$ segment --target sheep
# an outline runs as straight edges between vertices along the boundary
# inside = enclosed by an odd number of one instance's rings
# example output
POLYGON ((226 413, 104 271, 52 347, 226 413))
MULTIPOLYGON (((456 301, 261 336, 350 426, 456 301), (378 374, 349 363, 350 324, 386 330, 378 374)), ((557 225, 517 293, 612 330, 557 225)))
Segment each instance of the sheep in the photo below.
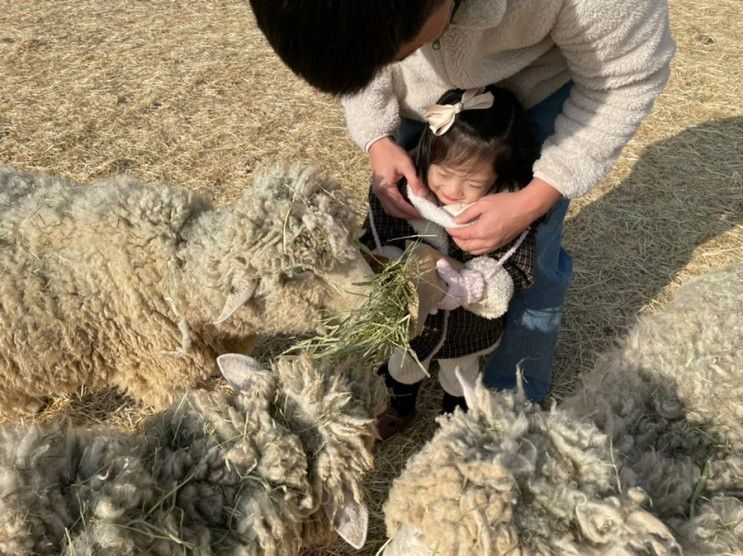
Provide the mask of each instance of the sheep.
POLYGON ((743 324, 743 264, 690 282, 680 289, 674 301, 656 315, 641 317, 621 345, 600 360, 575 393, 546 412, 524 402, 522 392, 493 392, 463 384, 470 411, 439 419, 442 427, 420 453, 413 456, 393 484, 384 511, 390 541, 384 554, 557 553, 649 553, 737 554, 743 544, 741 409, 741 335, 743 324))
POLYGON ((187 192, 144 185, 129 178, 115 178, 83 188, 53 177, 34 177, 0 166, 0 412, 7 414, 35 413, 49 395, 71 392, 84 384, 92 389, 114 385, 149 407, 164 408, 186 390, 202 385, 216 371, 215 356, 232 351, 247 353, 257 336, 315 330, 324 311, 349 309, 360 305, 368 288, 361 283, 373 274, 353 242, 358 232, 353 213, 334 198, 339 186, 305 165, 278 166, 257 177, 233 205, 219 209, 187 192))
POLYGON ((107 429, 88 431, 57 426, 4 429, 0 438, 0 554, 170 554, 187 552, 197 554, 296 554, 303 548, 322 545, 334 540, 333 528, 358 548, 364 541, 368 514, 363 504, 362 479, 372 465, 371 448, 376 434, 374 416, 384 408, 386 392, 382 380, 367 368, 317 361, 304 355, 275 359, 271 371, 263 370, 253 358, 227 353, 219 357, 219 366, 237 392, 227 393, 221 390, 191 392, 165 411, 149 417, 139 433, 127 435, 107 429))
POLYGON ((700 514, 678 525, 678 533, 684 547, 689 554, 702 555, 728 555, 732 556, 738 554, 743 546, 743 503, 740 499, 740 491, 736 497, 723 495, 712 496, 702 505, 700 514))
POLYGON ((156 482, 145 466, 143 449, 136 446, 125 436, 114 431, 81 430, 55 425, 48 428, 33 426, 27 429, 2 429, 0 436, 0 553, 18 555, 59 554, 62 546, 87 545, 110 550, 120 554, 135 553, 135 544, 131 534, 123 534, 140 512, 140 508, 150 505, 156 496, 156 482))
POLYGON ((526 402, 523 392, 491 392, 479 383, 474 387, 463 383, 469 408, 467 414, 458 409, 449 417, 439 417, 440 429, 429 443, 408 461, 401 475, 394 480, 384 510, 389 542, 384 553, 389 556, 496 554, 630 554, 640 553, 677 554, 679 548, 670 531, 644 508, 648 500, 641 489, 622 489, 617 478, 609 438, 588 420, 579 420, 556 408, 548 412, 526 402))
POLYGON ((720 554, 737 552, 743 544, 743 503, 739 500, 743 487, 743 350, 743 265, 739 265, 691 280, 680 288, 674 299, 659 313, 641 317, 620 345, 601 359, 574 395, 564 401, 564 407, 578 416, 593 419, 602 431, 610 435, 618 456, 623 484, 641 486, 653 499, 653 511, 678 533, 682 543, 694 553, 720 554))

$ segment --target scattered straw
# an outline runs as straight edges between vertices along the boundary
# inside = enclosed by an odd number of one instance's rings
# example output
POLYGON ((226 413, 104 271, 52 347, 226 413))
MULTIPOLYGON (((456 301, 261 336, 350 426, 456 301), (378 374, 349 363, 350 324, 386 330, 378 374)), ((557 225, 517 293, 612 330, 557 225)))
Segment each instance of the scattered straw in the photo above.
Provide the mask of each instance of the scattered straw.
MULTIPOLYGON (((124 171, 144 181, 180 186, 224 203, 237 196, 260 163, 298 158, 311 160, 343 181, 348 201, 362 215, 365 207, 369 168, 366 155, 349 140, 338 101, 312 91, 281 64, 255 26, 245 0, 140 1, 88 0, 0 0, 0 162, 23 169, 51 173, 83 182, 124 171)), ((670 0, 671 26, 680 50, 673 61, 671 82, 652 113, 612 171, 592 193, 572 203, 564 239, 576 265, 556 357, 555 397, 569 393, 577 379, 593 365, 597 354, 621 337, 636 313, 660 310, 682 281, 743 259, 743 115, 740 8, 738 0, 670 0)), ((366 484, 371 506, 369 541, 361 554, 372 555, 386 540, 381 507, 392 479, 432 433, 442 393, 433 379, 425 383, 418 420, 408 436, 391 438, 376 449, 376 467, 366 484)), ((148 413, 127 398, 108 391, 54 399, 39 418, 48 421, 72 416, 78 424, 105 422, 124 429, 135 428, 148 413)), ((260 346, 262 359, 282 352, 294 339, 273 337, 260 346)), ((322 555, 357 553, 340 543, 322 555)))

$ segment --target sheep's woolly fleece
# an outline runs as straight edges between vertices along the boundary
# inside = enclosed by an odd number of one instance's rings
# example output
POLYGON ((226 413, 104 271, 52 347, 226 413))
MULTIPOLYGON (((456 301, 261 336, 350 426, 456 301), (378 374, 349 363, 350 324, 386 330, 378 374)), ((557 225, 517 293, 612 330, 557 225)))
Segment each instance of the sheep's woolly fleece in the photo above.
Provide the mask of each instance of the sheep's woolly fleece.
POLYGON ((390 554, 549 553, 584 554, 607 551, 666 554, 685 550, 691 554, 738 554, 743 543, 743 504, 741 500, 741 427, 742 365, 740 348, 743 329, 743 264, 727 270, 704 276, 681 287, 675 300, 659 313, 641 319, 619 347, 602 359, 576 394, 547 413, 521 404, 519 394, 487 393, 479 386, 472 395, 470 412, 441 421, 442 429, 411 461, 393 485, 385 510, 390 554))
POLYGON ((680 288, 674 300, 659 313, 640 318, 625 340, 601 360, 575 395, 565 401, 564 406, 578 415, 593 419, 602 430, 611 436, 619 459, 622 480, 627 485, 640 485, 653 499, 653 511, 681 532, 681 539, 695 553, 736 553, 743 544, 743 504, 740 499, 743 486, 743 349, 743 264, 695 279, 680 288), (685 524, 685 519, 696 514, 696 518, 685 524))
POLYGON ((400 477, 395 480, 384 508, 388 535, 392 539, 386 549, 387 555, 554 554, 644 553, 671 554, 680 551, 671 533, 662 523, 643 508, 647 496, 639 489, 622 490, 619 484, 609 438, 598 430, 590 421, 576 419, 555 408, 547 413, 524 401, 523 393, 493 393, 479 384, 468 401, 470 408, 466 414, 458 410, 449 418, 440 418, 441 429, 421 451, 410 459, 400 477))
POLYGON ((360 277, 372 275, 355 246, 354 215, 333 197, 339 185, 306 166, 277 167, 256 178, 234 204, 218 209, 187 193, 121 178, 82 187, 51 177, 34 177, 0 166, 0 410, 7 412, 34 412, 48 395, 74 391, 83 384, 91 389, 116 386, 148 405, 165 407, 186 390, 199 385, 216 370, 215 356, 231 351, 245 351, 256 335, 313 330, 325 309, 345 309, 361 302, 360 277))
POLYGON ((375 433, 374 415, 385 404, 383 383, 366 368, 362 371, 320 364, 303 357, 278 359, 271 372, 257 370, 243 376, 240 393, 198 392, 185 396, 178 405, 148 419, 142 434, 126 437, 110 430, 84 431, 60 427, 2 430, 0 449, 0 552, 4 554, 171 554, 186 551, 196 554, 295 554, 303 547, 330 542, 334 537, 330 523, 345 504, 362 502, 361 480, 371 466, 371 447, 375 433))

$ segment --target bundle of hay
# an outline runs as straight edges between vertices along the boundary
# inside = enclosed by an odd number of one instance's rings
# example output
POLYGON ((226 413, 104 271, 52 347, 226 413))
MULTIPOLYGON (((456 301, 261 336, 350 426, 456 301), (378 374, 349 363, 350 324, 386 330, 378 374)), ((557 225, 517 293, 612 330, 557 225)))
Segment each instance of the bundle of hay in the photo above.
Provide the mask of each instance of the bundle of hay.
POLYGON ((419 334, 429 311, 446 293, 447 287, 438 275, 436 269, 436 261, 444 255, 424 244, 417 242, 409 242, 406 250, 391 258, 376 253, 364 255, 376 274, 365 283, 367 287, 367 296, 358 307, 344 312, 329 312, 323 320, 322 333, 300 342, 290 348, 290 352, 304 351, 319 359, 354 359, 379 363, 388 358, 393 349, 410 350, 410 340, 419 334))
POLYGON ((184 397, 178 404, 146 420, 143 433, 127 436, 108 429, 87 431, 59 426, 5 429, 0 438, 0 552, 11 554, 170 554, 175 552, 269 554, 297 553, 300 548, 325 544, 335 538, 334 528, 357 547, 364 543, 367 516, 361 486, 364 475, 372 466, 371 449, 375 435, 375 414, 383 409, 385 393, 382 381, 365 368, 320 363, 305 356, 277 359, 271 372, 259 368, 255 360, 238 354, 221 356, 219 365, 238 393, 194 392, 184 397))
POLYGON ((84 385, 90 390, 114 385, 149 406, 164 407, 215 372, 215 356, 232 351, 246 352, 259 335, 315 330, 326 309, 345 310, 360 305, 368 292, 363 282, 373 274, 355 245, 354 215, 334 198, 339 186, 306 166, 277 167, 258 177, 233 205, 219 209, 185 192, 144 185, 123 177, 82 188, 52 177, 31 176, 0 167, 0 411, 7 414, 36 411, 49 395, 72 392, 84 385))

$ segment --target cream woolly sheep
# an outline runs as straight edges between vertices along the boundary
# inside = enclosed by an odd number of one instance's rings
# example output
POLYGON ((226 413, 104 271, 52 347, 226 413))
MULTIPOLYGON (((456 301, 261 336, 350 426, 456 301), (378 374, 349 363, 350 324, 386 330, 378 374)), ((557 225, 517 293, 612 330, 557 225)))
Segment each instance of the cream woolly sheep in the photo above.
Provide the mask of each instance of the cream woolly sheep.
POLYGON ((390 541, 386 554, 448 554, 532 552, 582 554, 607 551, 667 553, 687 549, 690 554, 738 554, 743 543, 743 505, 741 501, 742 397, 743 265, 690 282, 679 290, 676 299, 657 315, 641 318, 622 345, 599 363, 576 394, 548 412, 522 406, 518 395, 466 389, 471 410, 441 421, 442 427, 421 453, 413 457, 393 485, 385 512, 390 541), (654 516, 638 508, 646 490, 651 496, 647 508, 654 516))
POLYGON ((361 480, 372 464, 371 449, 375 433, 374 416, 384 404, 385 389, 380 379, 368 371, 316 362, 304 357, 277 359, 271 373, 257 368, 255 361, 245 356, 222 355, 219 367, 240 392, 233 394, 200 391, 186 395, 179 404, 148 419, 143 433, 126 437, 110 430, 84 431, 57 426, 46 430, 36 427, 3 431, 0 446, 0 554, 169 554, 187 552, 197 554, 295 554, 303 547, 322 544, 334 538, 331 523, 355 546, 363 545, 367 515, 362 499, 361 480))
POLYGON ((601 429, 612 437, 623 482, 628 485, 639 485, 649 493, 653 501, 653 511, 680 532, 680 539, 694 553, 722 554, 738 552, 743 545, 743 504, 739 499, 743 488, 743 348, 743 264, 690 281, 681 287, 674 300, 658 313, 640 319, 620 346, 601 360, 575 395, 565 401, 564 406, 576 414, 593 419, 601 429), (698 517, 685 523, 696 512, 698 517))
MULTIPOLYGON (((137 446, 124 436, 112 431, 83 431, 56 426, 46 429, 34 426, 27 430, 7 429, 0 431, 0 553, 18 555, 59 554, 62 546, 73 545, 114 551, 120 554, 135 554, 137 545, 133 536, 125 531, 141 512, 141 508, 150 506, 156 495, 155 480, 146 468, 144 446, 137 446)), ((93 550, 78 552, 86 555, 93 550)))
POLYGON ((737 498, 723 495, 713 496, 703 504, 698 515, 681 524, 679 528, 679 536, 687 553, 698 555, 739 555, 743 546, 743 503, 740 499, 740 491, 737 498))
POLYGON ((229 207, 217 209, 188 193, 144 185, 123 177, 82 188, 52 177, 34 177, 0 166, 0 412, 35 411, 44 396, 72 391, 83 384, 93 388, 115 385, 148 405, 161 407, 217 370, 213 360, 220 353, 244 350, 255 335, 307 331, 316 326, 323 308, 343 309, 359 304, 365 287, 357 284, 372 273, 354 245, 353 215, 332 197, 338 186, 305 166, 279 167, 261 176, 229 207))
POLYGON ((679 549, 669 530, 642 507, 647 497, 640 489, 623 490, 618 483, 609 439, 588 420, 578 420, 556 408, 547 413, 526 402, 522 392, 490 392, 479 383, 475 388, 464 387, 469 409, 466 414, 458 410, 449 418, 440 418, 441 429, 421 451, 410 459, 401 475, 395 480, 384 508, 388 535, 392 538, 385 551, 386 555, 399 556, 497 554, 665 554, 677 553, 679 549))

